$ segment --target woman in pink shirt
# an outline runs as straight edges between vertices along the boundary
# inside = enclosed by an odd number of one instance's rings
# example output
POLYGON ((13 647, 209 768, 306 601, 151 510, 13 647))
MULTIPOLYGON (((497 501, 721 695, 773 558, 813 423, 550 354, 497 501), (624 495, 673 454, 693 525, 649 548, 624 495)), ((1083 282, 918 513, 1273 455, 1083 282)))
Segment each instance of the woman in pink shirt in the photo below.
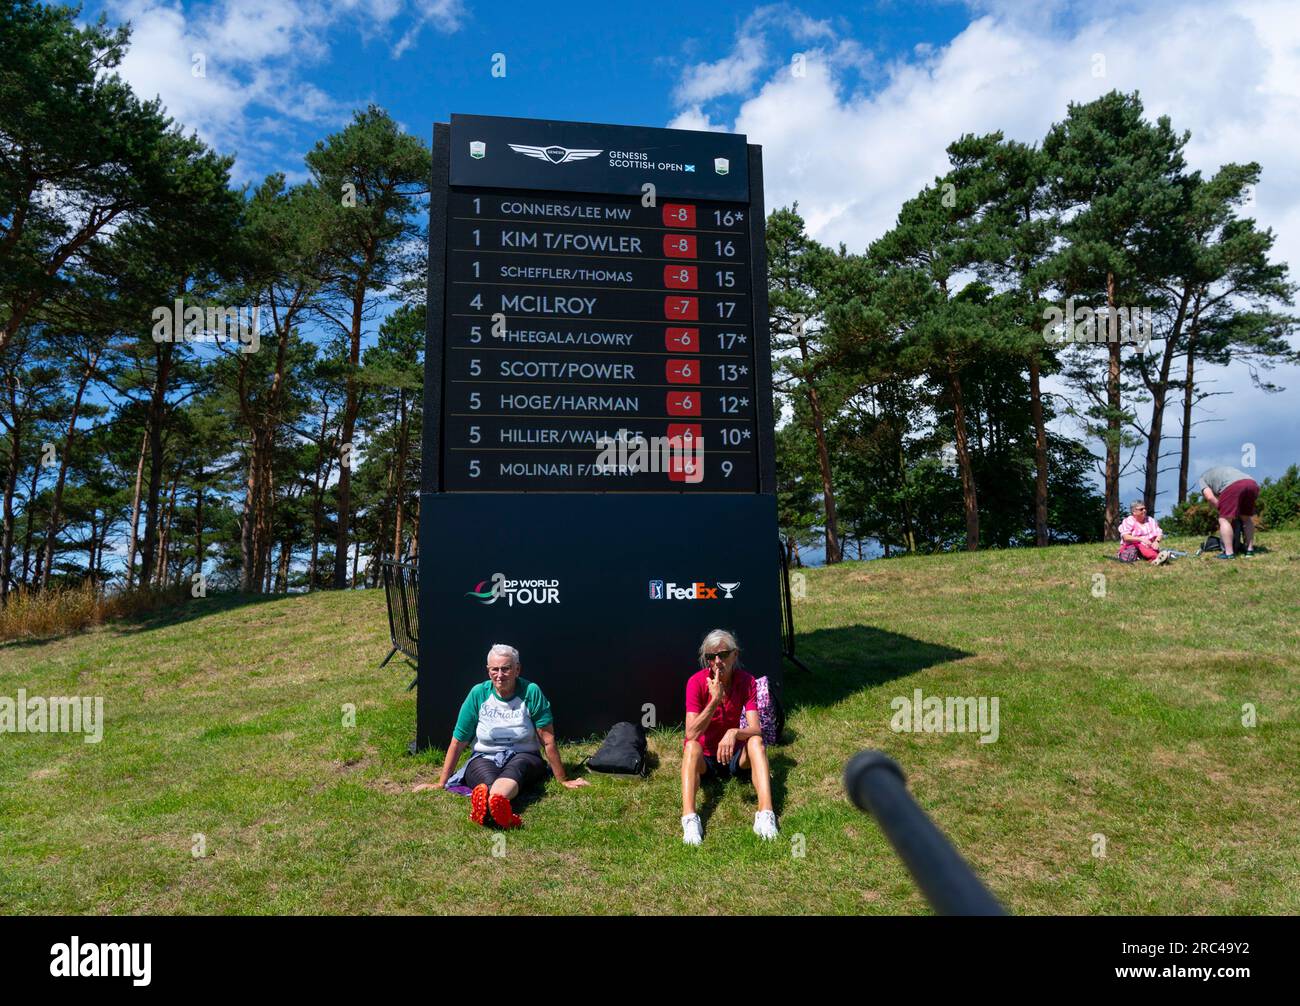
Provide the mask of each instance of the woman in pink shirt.
POLYGON ((697 654, 702 668, 687 681, 685 701, 686 725, 682 766, 682 813, 683 841, 690 846, 702 843, 702 821, 696 810, 696 794, 701 780, 712 778, 749 778, 754 787, 758 805, 753 830, 759 837, 770 841, 779 835, 773 804, 769 766, 757 710, 754 677, 739 667, 740 647, 733 633, 717 628, 706 635, 697 654))
POLYGON ((1136 501, 1130 504, 1131 514, 1122 521, 1119 529, 1121 540, 1121 553, 1128 547, 1136 547, 1138 555, 1156 565, 1169 561, 1169 552, 1159 548, 1163 533, 1154 517, 1149 517, 1144 502, 1136 501))

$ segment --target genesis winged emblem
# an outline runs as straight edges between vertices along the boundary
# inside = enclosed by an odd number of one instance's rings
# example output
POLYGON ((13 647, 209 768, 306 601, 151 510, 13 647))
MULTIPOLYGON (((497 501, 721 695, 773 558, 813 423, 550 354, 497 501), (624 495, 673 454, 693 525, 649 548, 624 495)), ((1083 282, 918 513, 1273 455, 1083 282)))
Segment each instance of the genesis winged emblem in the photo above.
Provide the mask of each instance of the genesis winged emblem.
POLYGON ((571 149, 556 145, 546 146, 539 146, 510 143, 509 147, 520 154, 557 164, 586 159, 600 155, 603 151, 599 149, 571 149))

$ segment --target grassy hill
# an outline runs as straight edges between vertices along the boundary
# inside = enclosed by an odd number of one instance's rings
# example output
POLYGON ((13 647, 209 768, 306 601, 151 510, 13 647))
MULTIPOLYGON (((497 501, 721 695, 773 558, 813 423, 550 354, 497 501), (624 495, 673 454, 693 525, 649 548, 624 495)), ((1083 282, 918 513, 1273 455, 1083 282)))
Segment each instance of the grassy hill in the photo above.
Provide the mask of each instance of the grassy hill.
MULTIPOLYGON (((1299 533, 1262 535, 1271 552, 1248 560, 1185 559, 1163 568, 1109 562, 1098 545, 852 563, 807 573, 807 597, 795 603, 799 655, 815 673, 787 678, 790 741, 771 752, 782 840, 764 845, 752 835, 753 792, 732 787, 705 791, 706 844, 693 850, 680 844, 678 790, 680 731, 652 735, 659 766, 648 781, 589 775, 591 787, 570 792, 555 784, 523 811, 527 827, 500 840, 466 821, 467 801, 444 793, 410 793, 414 782, 435 778, 442 752, 407 756, 415 715, 405 667, 376 668, 388 647, 382 594, 372 591, 259 600, 215 598, 187 603, 172 614, 61 639, 0 645, 0 695, 103 695, 106 723, 101 744, 66 734, 0 734, 0 911, 7 913, 300 913, 445 912, 917 913, 928 910, 874 824, 846 803, 839 780, 844 761, 862 747, 882 748, 905 767, 914 794, 1010 909, 1018 913, 1300 913, 1300 720, 1299 533), (903 733, 890 730, 891 698, 924 695, 999 697, 999 739, 983 745, 974 733, 903 733), (1244 705, 1256 710, 1257 725, 1243 726, 1244 705), (343 725, 346 704, 355 706, 355 727, 343 725)), ((594 749, 591 744, 564 748, 570 766, 594 749)))

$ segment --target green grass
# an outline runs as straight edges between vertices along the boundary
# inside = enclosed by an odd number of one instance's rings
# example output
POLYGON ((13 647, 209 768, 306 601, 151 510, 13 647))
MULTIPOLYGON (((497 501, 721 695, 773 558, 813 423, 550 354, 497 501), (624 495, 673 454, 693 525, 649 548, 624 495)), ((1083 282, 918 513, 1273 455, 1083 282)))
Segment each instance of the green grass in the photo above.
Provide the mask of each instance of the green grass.
MULTIPOLYGON (((466 821, 467 801, 442 793, 410 793, 414 782, 435 778, 442 752, 407 756, 415 715, 404 667, 375 668, 386 651, 387 623, 379 591, 257 601, 213 597, 160 616, 61 639, 0 645, 0 695, 103 695, 107 720, 102 744, 58 734, 0 734, 0 911, 7 913, 916 913, 928 910, 873 822, 847 805, 839 782, 843 764, 859 748, 882 748, 905 767, 913 793, 1011 910, 1018 913, 1300 913, 1297 680, 1300 532, 1262 535, 1271 553, 1233 563, 1189 558, 1163 568, 1109 562, 1101 545, 888 560, 807 572, 807 597, 796 603, 799 654, 815 674, 787 678, 790 742, 771 752, 782 839, 765 845, 752 834, 753 792, 735 786, 705 791, 705 846, 689 850, 679 842, 679 731, 651 736, 659 767, 648 781, 591 775, 592 786, 571 792, 553 783, 523 811, 527 827, 500 840, 466 821), (931 696, 999 696, 1000 738, 982 745, 975 734, 894 734, 889 701, 916 688, 931 696), (1242 726, 1242 704, 1254 704, 1259 724, 1242 726), (1106 835, 1106 857, 1093 856, 1094 834, 1106 835), (356 727, 343 727, 343 705, 355 705, 356 727), (206 856, 191 855, 196 834, 204 835, 206 856), (1106 577, 1104 598, 1092 594, 1097 573, 1106 577)), ((570 766, 593 749, 589 743, 564 747, 570 766)))

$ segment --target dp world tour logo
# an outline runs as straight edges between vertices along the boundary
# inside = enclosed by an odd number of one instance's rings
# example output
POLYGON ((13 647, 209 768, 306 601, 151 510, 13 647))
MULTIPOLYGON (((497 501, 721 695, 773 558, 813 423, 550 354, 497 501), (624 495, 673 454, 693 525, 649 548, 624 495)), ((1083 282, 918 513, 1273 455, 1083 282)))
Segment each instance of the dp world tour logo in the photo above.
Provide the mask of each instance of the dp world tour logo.
POLYGON ((587 159, 600 155, 604 151, 599 149, 571 149, 556 145, 546 146, 537 146, 511 143, 509 147, 518 153, 555 164, 560 164, 587 159))
POLYGON ((465 596, 474 598, 482 604, 491 605, 504 598, 508 606, 538 604, 560 604, 558 579, 546 580, 542 579, 522 580, 506 578, 503 574, 494 573, 489 579, 479 582, 473 590, 466 592, 465 596))

